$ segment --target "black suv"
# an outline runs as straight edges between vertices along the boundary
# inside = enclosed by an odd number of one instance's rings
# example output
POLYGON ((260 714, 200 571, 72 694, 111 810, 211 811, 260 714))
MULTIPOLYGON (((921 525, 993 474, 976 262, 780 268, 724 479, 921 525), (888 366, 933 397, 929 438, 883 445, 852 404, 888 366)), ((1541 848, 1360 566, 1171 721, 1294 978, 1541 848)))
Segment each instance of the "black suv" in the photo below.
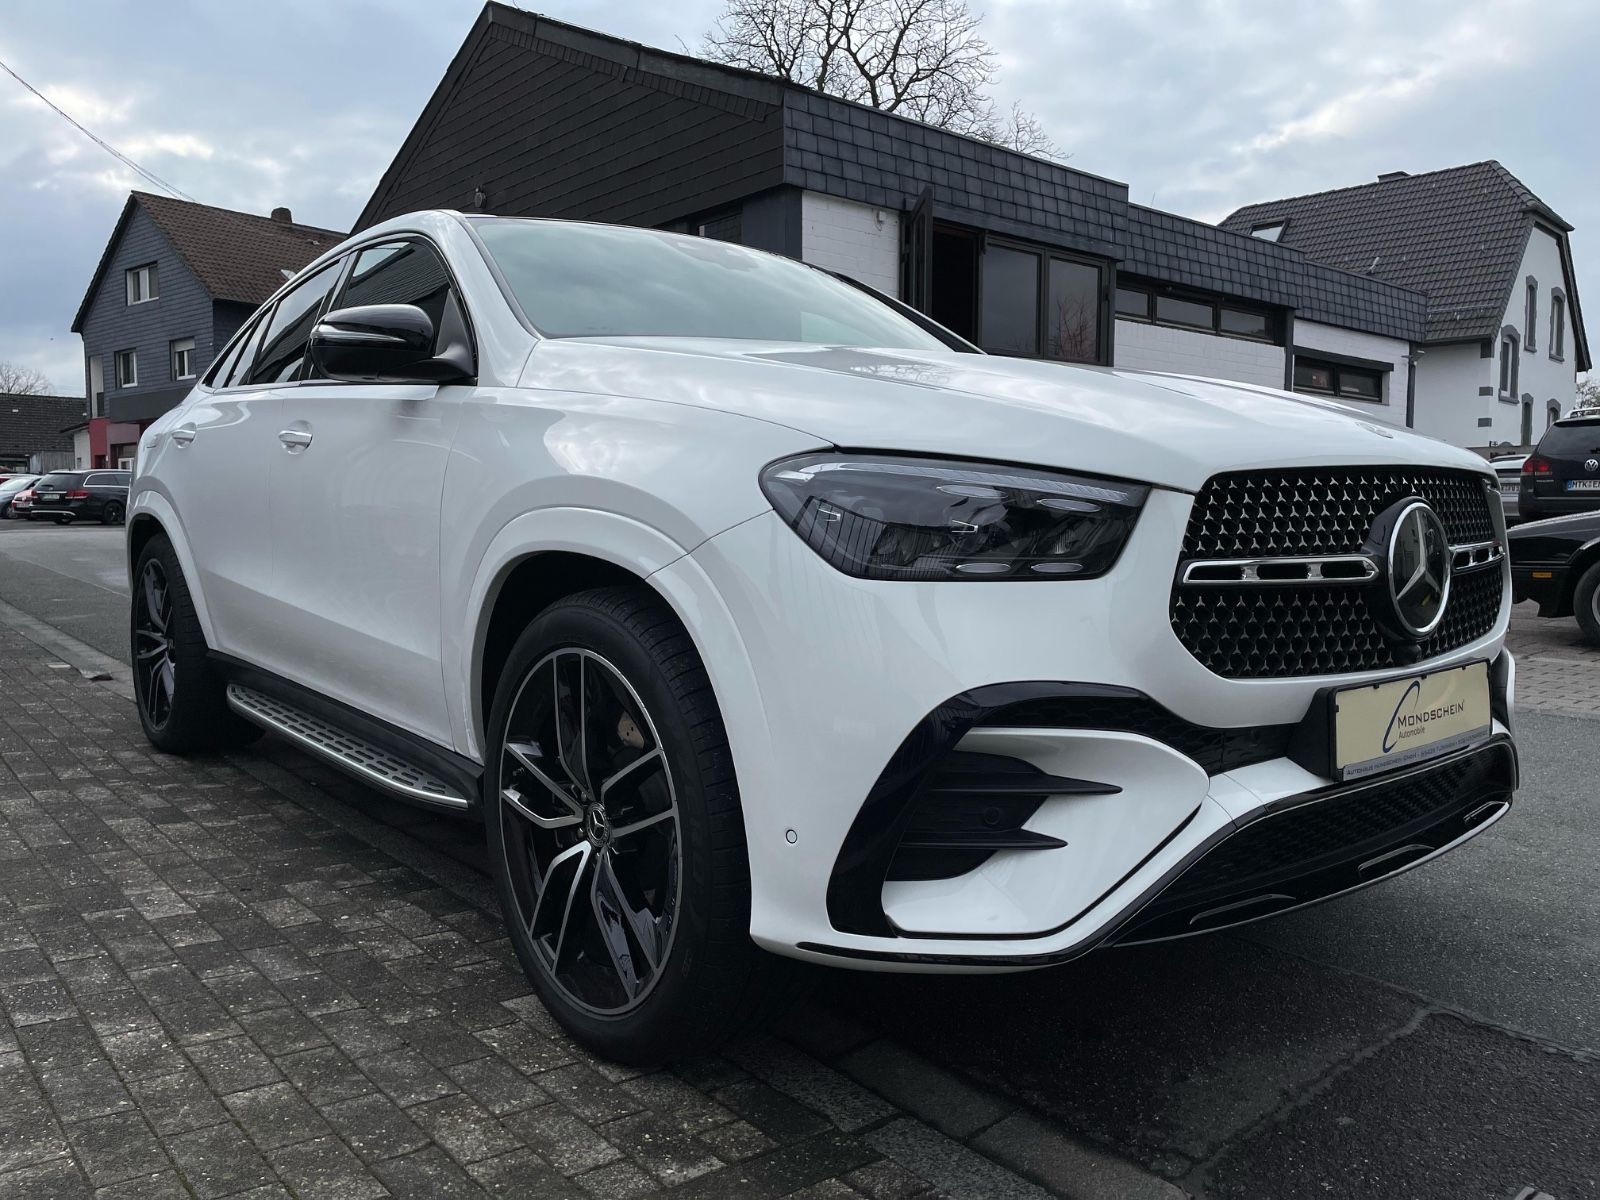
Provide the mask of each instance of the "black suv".
POLYGON ((1522 465, 1518 511, 1523 520, 1534 520, 1568 513, 1600 509, 1600 414, 1567 417, 1555 422, 1546 431, 1535 450, 1522 465))
POLYGON ((55 471, 49 473, 35 483, 33 505, 27 516, 32 521, 52 519, 61 524, 79 520, 97 520, 105 524, 117 524, 125 521, 131 473, 123 470, 98 470, 94 471, 55 471))

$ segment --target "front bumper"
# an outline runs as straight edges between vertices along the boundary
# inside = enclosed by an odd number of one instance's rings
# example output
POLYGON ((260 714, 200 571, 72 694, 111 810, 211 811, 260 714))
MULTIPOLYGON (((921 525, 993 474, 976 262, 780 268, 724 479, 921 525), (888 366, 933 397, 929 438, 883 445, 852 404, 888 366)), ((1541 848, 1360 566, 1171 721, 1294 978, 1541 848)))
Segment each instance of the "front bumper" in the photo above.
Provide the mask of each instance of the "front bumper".
MULTIPOLYGON (((1236 743, 1300 722, 1320 689, 1408 674, 1410 670, 1286 679, 1225 679, 1207 670, 1178 642, 1168 611, 1172 576, 1192 497, 1157 489, 1115 570, 1102 579, 1055 583, 912 584, 855 580, 830 568, 770 512, 729 530, 659 573, 669 594, 692 594, 701 579, 705 613, 681 610, 698 639, 719 698, 737 692, 751 699, 723 709, 740 782, 753 885, 751 936, 772 951, 827 961, 908 969, 1012 969, 1063 960, 1110 939, 1204 850, 1286 804, 1332 797, 1330 780, 1297 762, 1273 739, 1233 759, 1214 757, 1166 730, 1118 721, 1050 725, 1037 713, 1018 723, 969 722, 958 736, 961 752, 1018 759, 1044 774, 1113 785, 1116 793, 1052 798, 1027 820, 1026 829, 1064 847, 997 851, 979 868, 952 878, 862 878, 853 907, 837 882, 854 865, 881 862, 892 822, 876 837, 851 834, 876 792, 918 757, 904 748, 925 733, 925 717, 989 688, 1072 686, 1145 698, 1172 722, 1236 743)), ((1505 603, 1492 632, 1426 664, 1427 668, 1498 657, 1509 613, 1505 603)))

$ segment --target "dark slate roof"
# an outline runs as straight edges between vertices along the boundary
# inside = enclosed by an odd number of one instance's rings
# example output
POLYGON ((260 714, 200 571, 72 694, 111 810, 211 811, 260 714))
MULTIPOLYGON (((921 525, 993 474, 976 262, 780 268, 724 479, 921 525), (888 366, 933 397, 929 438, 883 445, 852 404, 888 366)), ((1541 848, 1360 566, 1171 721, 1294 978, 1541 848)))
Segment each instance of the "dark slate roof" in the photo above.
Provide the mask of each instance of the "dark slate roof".
POLYGON ((63 431, 82 422, 87 411, 84 398, 38 395, 0 394, 0 455, 19 456, 51 451, 70 451, 74 443, 71 434, 63 431))
POLYGON ((1185 218, 1129 205, 1127 185, 764 75, 650 48, 496 3, 487 3, 365 207, 356 228, 414 209, 469 207, 475 186, 485 188, 489 212, 661 225, 700 216, 782 184, 892 209, 907 209, 931 188, 936 217, 1121 261, 1121 270, 1297 309, 1309 318, 1414 341, 1423 334, 1424 298, 1416 292, 1308 261, 1300 252, 1185 218))
POLYGON ((1488 337, 1497 335, 1535 217, 1564 233, 1572 228, 1500 164, 1492 160, 1420 174, 1388 176, 1378 182, 1250 205, 1237 210, 1221 223, 1223 228, 1248 235, 1252 228, 1280 221, 1286 223, 1277 244, 1302 251, 1313 260, 1372 278, 1415 288, 1428 296, 1427 341, 1488 337))
POLYGON ((78 332, 135 205, 142 207, 214 300, 237 301, 254 307, 267 300, 286 280, 285 270, 292 274, 348 235, 342 232, 136 191, 130 194, 79 308, 72 327, 78 332))

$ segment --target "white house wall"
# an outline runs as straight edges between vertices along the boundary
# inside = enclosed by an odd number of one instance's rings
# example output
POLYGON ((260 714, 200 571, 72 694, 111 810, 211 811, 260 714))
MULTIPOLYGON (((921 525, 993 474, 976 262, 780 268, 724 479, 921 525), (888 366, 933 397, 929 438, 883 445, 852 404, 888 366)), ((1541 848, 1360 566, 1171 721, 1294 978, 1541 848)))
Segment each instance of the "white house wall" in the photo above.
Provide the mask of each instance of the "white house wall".
POLYGON ((1118 319, 1115 323, 1115 364, 1120 368, 1143 369, 1196 375, 1279 388, 1284 386, 1285 352, 1282 346, 1129 320, 1118 319))
MULTIPOLYGON (((1563 362, 1550 358, 1550 308, 1552 288, 1559 288, 1565 296, 1570 290, 1562 274, 1558 243, 1552 235, 1536 226, 1530 237, 1503 324, 1515 327, 1522 336, 1517 388, 1518 406, 1496 404, 1495 440, 1518 441, 1521 435, 1520 397, 1531 394, 1534 412, 1533 437, 1536 441, 1547 426, 1546 413, 1552 400, 1558 403, 1564 415, 1574 406, 1576 385, 1574 341, 1568 301, 1563 362), (1537 306, 1534 349, 1527 349, 1525 286, 1529 276, 1537 281, 1537 306)), ((1494 382, 1498 386, 1499 362, 1496 358, 1494 382)))
POLYGON ((1415 427, 1418 432, 1463 447, 1487 446, 1491 440, 1506 441, 1516 433, 1497 436, 1493 427, 1479 427, 1479 417, 1494 418, 1497 407, 1511 413, 1512 406, 1502 405, 1491 395, 1480 395, 1480 389, 1490 385, 1492 371, 1498 371, 1497 359, 1483 359, 1478 342, 1420 347, 1416 382, 1415 427))
POLYGON ((802 193, 802 260, 810 264, 845 274, 888 295, 898 297, 900 249, 898 212, 840 199, 808 190, 802 193))
POLYGON ((1297 318, 1293 326, 1293 339, 1297 350, 1313 356, 1316 351, 1382 363, 1389 368, 1385 381, 1385 392, 1382 403, 1370 403, 1346 397, 1343 402, 1383 423, 1404 427, 1406 419, 1406 401, 1410 346, 1409 342, 1297 318))

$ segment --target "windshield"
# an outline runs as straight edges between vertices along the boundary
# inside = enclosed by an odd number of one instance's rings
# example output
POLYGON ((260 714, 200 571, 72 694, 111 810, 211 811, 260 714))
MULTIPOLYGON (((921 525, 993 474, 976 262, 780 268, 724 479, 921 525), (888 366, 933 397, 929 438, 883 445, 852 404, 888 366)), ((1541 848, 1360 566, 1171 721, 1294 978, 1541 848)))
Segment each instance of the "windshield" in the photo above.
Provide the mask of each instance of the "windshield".
POLYGON ((624 227, 491 218, 473 223, 531 325, 546 337, 663 336, 798 342, 876 348, 949 349, 943 342, 871 296, 814 269, 784 258, 711 239, 624 227))

